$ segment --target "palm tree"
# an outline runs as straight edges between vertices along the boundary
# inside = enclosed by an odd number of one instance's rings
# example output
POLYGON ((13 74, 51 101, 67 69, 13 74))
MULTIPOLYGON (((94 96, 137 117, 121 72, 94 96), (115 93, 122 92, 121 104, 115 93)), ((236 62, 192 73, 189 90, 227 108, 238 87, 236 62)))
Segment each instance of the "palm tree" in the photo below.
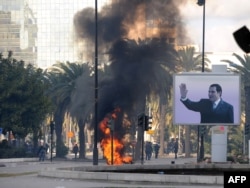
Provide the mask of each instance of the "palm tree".
MULTIPOLYGON (((80 150, 79 154, 79 158, 86 158, 85 145, 85 135, 84 130, 86 125, 90 124, 90 117, 93 111, 94 105, 94 87, 93 89, 94 78, 92 74, 91 76, 91 71, 90 67, 86 64, 82 64, 80 68, 82 71, 81 75, 79 75, 76 79, 74 83, 74 89, 71 94, 70 96, 71 100, 69 107, 69 111, 71 115, 71 116, 75 118, 78 124, 79 130, 80 150)), ((87 128, 90 128, 90 126, 87 126, 87 128)))
MULTIPOLYGON (((126 39, 117 41, 111 49, 110 52, 111 63, 110 67, 113 74, 113 80, 119 81, 114 87, 118 93, 119 97, 124 98, 128 96, 130 97, 129 102, 129 108, 125 105, 123 109, 125 113, 134 110, 134 114, 138 114, 145 111, 146 100, 151 93, 158 95, 160 98, 160 102, 161 106, 166 104, 171 95, 172 81, 172 73, 176 71, 176 52, 172 46, 166 43, 166 40, 161 38, 154 38, 152 39, 138 40, 138 41, 126 39), (126 92, 126 96, 121 95, 121 91, 124 95, 126 92), (131 109, 132 106, 136 106, 136 108, 131 109)), ((140 152, 141 135, 143 130, 139 127, 138 132, 136 151, 140 152)), ((136 159, 139 159, 140 153, 136 153, 136 159)), ((166 121, 161 121, 163 127, 166 121)), ((161 113, 164 118, 165 114, 161 113)), ((162 147, 163 143, 161 143, 162 147)))
MULTIPOLYGON (((202 70, 202 54, 195 55, 195 48, 190 46, 186 46, 188 47, 184 47, 178 50, 179 59, 178 60, 181 66, 179 71, 186 72, 196 71, 195 72, 202 70)), ((190 137, 191 129, 190 125, 186 125, 185 128, 185 155, 186 157, 190 157, 190 137)), ((204 70, 209 71, 208 65, 210 62, 210 61, 205 55, 204 60, 204 70)), ((203 139, 202 140, 203 142, 203 139)))
POLYGON ((56 145, 57 151, 56 156, 58 157, 62 157, 59 151, 61 147, 65 146, 63 145, 61 134, 62 136, 62 125, 64 120, 64 116, 67 111, 68 111, 71 100, 71 97, 72 93, 75 89, 75 83, 77 78, 82 75, 83 71, 82 65, 75 63, 65 62, 67 63, 57 63, 53 65, 53 66, 46 70, 46 76, 51 86, 48 90, 48 93, 51 98, 53 103, 54 103, 54 116, 56 136, 57 136, 56 145))
MULTIPOLYGON (((179 56, 178 60, 180 64, 181 67, 179 67, 180 69, 180 71, 190 72, 192 71, 197 72, 202 70, 202 54, 195 54, 195 48, 191 46, 186 46, 188 47, 183 47, 181 48, 177 51, 179 56)), ((210 71, 209 67, 210 61, 205 55, 204 60, 204 67, 205 71, 209 72, 210 71)))
MULTIPOLYGON (((244 88, 245 104, 245 126, 248 125, 250 125, 250 103, 249 105, 250 97, 250 56, 246 54, 242 57, 239 55, 235 53, 232 54, 239 62, 236 63, 231 60, 220 60, 223 62, 229 63, 230 67, 230 71, 231 70, 240 74, 244 88)), ((247 134, 246 139, 247 141, 250 137, 250 133, 247 134)))

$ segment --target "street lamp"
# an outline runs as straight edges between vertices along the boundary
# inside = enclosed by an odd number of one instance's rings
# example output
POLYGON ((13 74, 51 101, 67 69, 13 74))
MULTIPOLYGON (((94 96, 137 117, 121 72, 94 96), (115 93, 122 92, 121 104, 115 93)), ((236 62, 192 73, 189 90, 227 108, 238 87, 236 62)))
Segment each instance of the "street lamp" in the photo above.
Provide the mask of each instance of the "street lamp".
MULTIPOLYGON (((205 48, 205 3, 206 5, 205 0, 198 0, 197 4, 200 6, 203 6, 203 26, 202 43, 202 72, 204 72, 204 64, 205 48)), ((201 136, 201 140, 200 151, 199 148, 199 140, 200 126, 198 126, 198 131, 197 129, 198 134, 197 135, 198 139, 197 150, 197 162, 201 161, 204 156, 204 134, 202 131, 201 136)))
POLYGON ((97 147, 98 131, 98 22, 98 11, 97 7, 98 3, 98 0, 95 0, 95 112, 94 135, 94 139, 93 156, 93 165, 98 165, 98 151, 97 147))
POLYGON ((205 0, 198 0, 197 4, 200 6, 203 6, 203 29, 202 44, 202 72, 204 72, 204 63, 205 49, 205 3, 206 5, 205 0))

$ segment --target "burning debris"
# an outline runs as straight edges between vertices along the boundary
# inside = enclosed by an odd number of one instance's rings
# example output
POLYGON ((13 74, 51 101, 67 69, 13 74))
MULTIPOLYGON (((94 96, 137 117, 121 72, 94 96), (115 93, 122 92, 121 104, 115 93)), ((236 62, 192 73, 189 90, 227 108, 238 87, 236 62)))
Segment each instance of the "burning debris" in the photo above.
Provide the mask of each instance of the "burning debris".
POLYGON ((106 160, 107 164, 111 164, 118 165, 126 163, 132 163, 132 157, 128 156, 123 156, 124 150, 124 144, 121 139, 119 139, 115 133, 113 136, 112 132, 114 128, 110 127, 110 120, 114 120, 117 119, 117 116, 120 111, 120 109, 118 108, 114 110, 115 111, 111 114, 109 114, 100 122, 99 127, 103 134, 100 144, 103 151, 103 154, 106 160))

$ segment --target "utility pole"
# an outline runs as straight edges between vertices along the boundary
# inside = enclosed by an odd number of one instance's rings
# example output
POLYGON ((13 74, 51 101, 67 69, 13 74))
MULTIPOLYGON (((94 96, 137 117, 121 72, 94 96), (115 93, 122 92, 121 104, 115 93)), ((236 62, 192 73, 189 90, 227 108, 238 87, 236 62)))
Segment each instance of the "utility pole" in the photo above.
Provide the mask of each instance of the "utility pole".
POLYGON ((115 164, 114 163, 114 158, 113 160, 114 153, 113 149, 114 150, 113 142, 114 140, 114 120, 112 117, 108 122, 108 126, 110 129, 111 143, 111 165, 115 164))
POLYGON ((93 165, 98 165, 98 150, 97 146, 98 138, 98 22, 98 6, 97 4, 98 0, 95 0, 95 112, 94 135, 94 139, 93 156, 93 165))
POLYGON ((140 113, 142 114, 138 115, 138 127, 141 128, 142 132, 141 130, 141 138, 142 136, 141 143, 141 163, 143 166, 144 160, 144 137, 145 121, 145 113, 140 113))
MULTIPOLYGON (((206 71, 205 70, 205 61, 204 63, 205 55, 205 8, 206 0, 198 0, 197 4, 200 6, 203 6, 203 28, 202 45, 202 72, 206 71)), ((202 132, 200 136, 200 125, 198 125, 197 135, 198 139, 197 148, 197 162, 199 162, 203 159, 204 155, 204 135, 202 132), (200 148, 199 150, 199 144, 201 141, 200 148), (200 138, 201 136, 201 140, 200 138)))

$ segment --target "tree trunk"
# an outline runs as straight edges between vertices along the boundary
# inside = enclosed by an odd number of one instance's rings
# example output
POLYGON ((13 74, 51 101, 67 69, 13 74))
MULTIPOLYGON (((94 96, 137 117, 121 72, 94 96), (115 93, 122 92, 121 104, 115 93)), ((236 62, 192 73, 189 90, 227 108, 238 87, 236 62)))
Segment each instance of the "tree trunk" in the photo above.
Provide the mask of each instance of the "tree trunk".
POLYGON ((185 128, 185 157, 190 157, 190 139, 191 127, 188 125, 186 125, 185 128))
POLYGON ((33 154, 36 155, 37 155, 38 147, 38 137, 39 139, 38 132, 40 130, 35 129, 34 131, 33 129, 33 137, 34 149, 33 154))
MULTIPOLYGON (((62 140, 62 125, 64 117, 64 114, 62 110, 60 109, 62 108, 57 108, 59 109, 55 112, 54 117, 55 125, 56 141, 56 151, 59 151, 63 143, 62 140)), ((60 156, 60 152, 56 152, 56 157, 63 157, 65 156, 60 156)), ((50 149, 53 151, 53 148, 50 149)))
POLYGON ((164 151, 165 145, 164 147, 165 128, 165 123, 166 109, 166 105, 164 104, 162 104, 160 108, 161 108, 160 111, 160 143, 159 154, 160 156, 164 155, 164 151))
MULTIPOLYGON (((244 126, 248 125, 246 124, 250 125, 250 86, 246 86, 244 87, 245 93, 245 124, 244 126)), ((249 150, 248 142, 249 144, 248 140, 250 139, 250 133, 247 133, 249 134, 245 136, 245 144, 246 142, 245 147, 246 147, 245 149, 246 153, 249 153, 248 148, 249 150)))
POLYGON ((86 149, 85 144, 86 146, 85 141, 85 134, 84 132, 85 124, 84 122, 81 118, 78 122, 79 130, 79 139, 80 145, 79 158, 85 159, 86 157, 86 149))

